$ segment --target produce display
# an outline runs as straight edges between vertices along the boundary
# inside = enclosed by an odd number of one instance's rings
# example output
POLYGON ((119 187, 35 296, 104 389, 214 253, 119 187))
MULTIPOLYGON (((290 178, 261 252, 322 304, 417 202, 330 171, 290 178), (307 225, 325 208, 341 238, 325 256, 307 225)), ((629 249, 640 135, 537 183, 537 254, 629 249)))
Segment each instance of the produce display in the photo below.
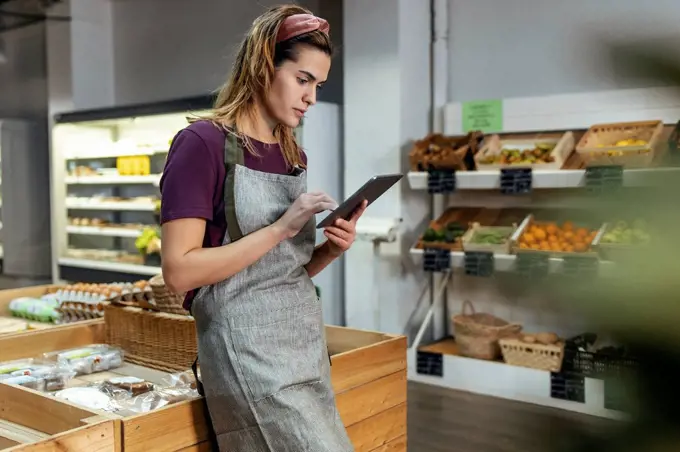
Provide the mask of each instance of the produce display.
POLYGON ((485 164, 495 164, 512 165, 550 163, 556 161, 551 154, 557 144, 553 143, 537 143, 533 149, 525 149, 503 148, 499 154, 488 153, 480 159, 480 163, 485 164))
POLYGON ((135 246, 141 254, 145 255, 146 254, 160 253, 161 247, 161 241, 159 228, 155 227, 147 227, 142 230, 142 232, 135 242, 135 246))
POLYGON ((512 229, 506 228, 505 230, 497 228, 486 228, 475 232, 470 241, 471 243, 476 244, 483 244, 500 245, 507 242, 512 234, 512 229))
POLYGON ((645 140, 634 138, 625 139, 619 140, 614 143, 609 145, 604 143, 599 144, 596 146, 600 148, 609 147, 622 147, 641 146, 645 146, 649 143, 645 140))
POLYGON ((423 242, 433 243, 434 242, 439 242, 451 244, 455 243, 464 235, 466 228, 459 223, 455 222, 451 222, 444 225, 432 224, 430 226, 425 232, 422 237, 423 242))
POLYGON ((421 140, 416 141, 409 155, 412 170, 417 171, 432 169, 465 170, 475 170, 474 156, 477 152, 484 135, 480 132, 471 132, 466 135, 458 136, 447 136, 440 134, 431 134, 421 140))
POLYGON ((608 227, 602 237, 600 243, 605 244, 642 244, 649 243, 651 239, 647 226, 644 220, 637 219, 630 224, 624 221, 619 221, 614 224, 612 228, 608 227))
POLYGON ((531 223, 525 230, 520 237, 519 244, 520 249, 573 253, 580 253, 590 251, 592 242, 598 233, 598 229, 591 229, 584 227, 578 227, 568 220, 562 224, 558 224, 554 222, 544 223, 531 223))

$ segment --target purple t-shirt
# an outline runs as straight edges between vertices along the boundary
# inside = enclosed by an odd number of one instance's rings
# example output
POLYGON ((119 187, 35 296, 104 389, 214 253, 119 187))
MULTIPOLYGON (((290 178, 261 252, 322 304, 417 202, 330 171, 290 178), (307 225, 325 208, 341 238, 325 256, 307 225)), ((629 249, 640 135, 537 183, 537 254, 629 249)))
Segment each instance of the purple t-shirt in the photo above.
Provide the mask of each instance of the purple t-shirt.
MULTIPOLYGON (((224 185, 226 174, 224 162, 224 147, 226 132, 207 121, 197 121, 182 129, 173 139, 160 183, 161 197, 161 223, 184 218, 200 218, 206 220, 206 230, 202 247, 215 247, 221 245, 227 229, 224 208, 224 185)), ((250 138, 258 156, 244 150, 244 164, 247 168, 259 171, 278 174, 287 174, 292 171, 287 165, 278 144, 268 144, 250 138)), ((189 292, 185 301, 185 308, 189 306, 193 293, 189 292)), ((306 156, 303 152, 302 159, 306 164, 306 156)))

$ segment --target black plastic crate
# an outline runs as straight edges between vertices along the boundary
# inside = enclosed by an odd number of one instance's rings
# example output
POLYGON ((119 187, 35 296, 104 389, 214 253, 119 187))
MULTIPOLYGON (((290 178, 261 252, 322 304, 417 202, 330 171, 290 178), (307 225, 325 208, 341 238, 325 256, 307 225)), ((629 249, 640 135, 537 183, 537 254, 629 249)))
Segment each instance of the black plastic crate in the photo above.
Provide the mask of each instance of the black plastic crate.
POLYGON ((612 353, 605 351, 586 351, 579 349, 577 345, 568 341, 565 345, 563 366, 562 371, 566 373, 578 374, 587 377, 602 379, 609 377, 613 377, 629 374, 639 368, 639 361, 634 357, 629 355, 618 353, 612 353))

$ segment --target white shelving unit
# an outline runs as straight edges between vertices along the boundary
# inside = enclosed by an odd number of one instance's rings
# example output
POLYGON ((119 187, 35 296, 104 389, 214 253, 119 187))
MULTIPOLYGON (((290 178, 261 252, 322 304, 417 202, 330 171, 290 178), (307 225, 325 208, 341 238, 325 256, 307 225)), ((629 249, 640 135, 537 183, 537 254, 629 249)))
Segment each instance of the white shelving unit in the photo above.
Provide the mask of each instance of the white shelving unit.
POLYGON ((161 272, 160 266, 144 264, 144 258, 135 247, 135 239, 140 236, 145 227, 158 227, 154 214, 157 202, 160 198, 159 182, 171 140, 178 131, 187 125, 187 116, 205 113, 212 99, 201 97, 160 103, 61 114, 56 117, 52 133, 52 210, 53 278, 55 282, 65 280, 103 282, 146 279, 161 272), (121 171, 118 158, 141 157, 149 159, 149 168, 138 167, 125 173, 121 171))
MULTIPOLYGON (((433 297, 431 305, 408 354, 409 380, 459 390, 616 419, 626 418, 625 413, 605 408, 605 384, 601 379, 583 378, 584 403, 552 398, 550 372, 467 358, 428 347, 425 337, 431 325, 435 340, 450 334, 450 320, 442 318, 442 313, 459 311, 462 293, 468 290, 459 283, 455 287, 451 283, 453 274, 460 273, 460 268, 464 267, 464 252, 451 252, 450 271, 435 277, 431 292, 433 297), (418 371, 418 359, 429 353, 434 353, 437 372, 418 371), (447 324, 442 335, 440 320, 447 324)), ((503 103, 503 129, 499 133, 536 132, 563 130, 584 130, 594 123, 602 123, 660 119, 667 124, 675 124, 680 118, 680 97, 674 88, 654 88, 527 98, 506 99, 503 103)), ((456 200, 467 206, 484 206, 489 193, 500 189, 500 171, 471 171, 455 173, 456 193, 465 193, 456 197, 434 194, 435 218, 447 207, 455 207, 456 200)), ((554 199, 557 205, 563 206, 567 197, 560 189, 573 189, 585 186, 585 170, 536 171, 532 172, 532 194, 540 195, 542 203, 546 205, 546 199, 554 199)), ((677 178, 680 174, 680 167, 624 170, 622 184, 628 187, 640 187, 652 185, 666 177, 677 178)), ((444 133, 448 135, 462 134, 462 104, 447 104, 443 112, 444 133)), ((494 269, 498 273, 514 271, 517 256, 495 254, 494 269)), ((407 179, 412 190, 428 190, 428 173, 410 172, 407 179)), ((500 309, 508 320, 522 322, 516 317, 532 310, 531 306, 521 306, 521 300, 511 305, 508 315, 507 304, 500 309), (522 310, 513 316, 512 311, 518 309, 522 310)), ((471 297, 486 295, 485 307, 491 307, 499 297, 480 288, 480 281, 471 297)), ((600 262, 600 276, 613 275, 616 267, 612 262, 600 262)), ((563 264, 563 259, 549 259, 549 272, 560 272, 563 264)), ((419 263, 424 251, 413 247, 410 252, 412 259, 419 263)), ((511 206, 516 198, 504 196, 511 206)))

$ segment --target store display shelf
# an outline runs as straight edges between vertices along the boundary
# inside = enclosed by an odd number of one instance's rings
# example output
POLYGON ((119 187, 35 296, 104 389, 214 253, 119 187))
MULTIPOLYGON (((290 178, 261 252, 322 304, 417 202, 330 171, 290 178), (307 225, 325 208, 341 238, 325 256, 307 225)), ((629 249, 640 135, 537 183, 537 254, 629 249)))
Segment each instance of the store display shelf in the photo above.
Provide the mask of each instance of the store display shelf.
POLYGON ((132 274, 153 276, 162 273, 161 267, 150 266, 124 263, 74 258, 63 257, 58 260, 59 265, 86 269, 99 270, 132 274))
MULTIPOLYGON (((586 169, 576 170, 541 170, 532 172, 532 189, 551 189, 578 188, 586 186, 586 169)), ((455 188, 462 190, 485 190, 500 189, 500 170, 487 170, 485 171, 461 171, 455 173, 455 188)), ((623 185, 633 187, 654 184, 658 176, 680 175, 680 168, 671 168, 629 169, 623 171, 623 185)), ((428 172, 411 172, 408 175, 409 186, 414 190, 428 190, 428 172)))
POLYGON ((80 153, 67 153, 63 156, 65 160, 92 160, 136 156, 150 156, 164 154, 168 153, 168 149, 160 149, 150 148, 148 149, 137 149, 122 151, 109 150, 97 151, 91 151, 80 153))
POLYGON ((502 362, 478 360, 455 355, 455 345, 451 338, 432 345, 408 350, 408 379, 412 381, 478 394, 566 410, 590 415, 615 419, 626 419, 625 413, 605 408, 606 381, 582 377, 573 383, 580 388, 583 392, 581 401, 566 400, 557 394, 550 394, 556 389, 553 384, 554 375, 547 371, 508 365, 502 362), (432 367, 427 365, 427 360, 436 361, 436 372, 431 372, 432 367), (453 349, 451 354, 441 349, 453 349))
MULTIPOLYGON (((509 272, 516 271, 517 261, 517 255, 511 254, 494 254, 494 272, 509 272)), ((450 268, 465 268, 465 251, 451 251, 450 268)), ((552 257, 548 259, 548 269, 549 273, 561 273, 564 267, 564 258, 552 257)), ((600 276, 605 276, 611 272, 615 267, 614 263, 610 261, 599 261, 599 269, 606 272, 600 272, 600 276)), ((410 251, 411 256, 418 260, 422 260, 425 250, 414 247, 410 251)))
POLYGON ((118 227, 108 227, 86 226, 76 226, 70 225, 65 228, 69 234, 90 235, 114 237, 133 238, 139 237, 141 235, 141 231, 137 229, 118 227))
POLYGON ((131 184, 148 184, 159 185, 161 175, 130 176, 110 175, 106 176, 70 176, 65 178, 66 184, 73 185, 108 185, 131 184))
POLYGON ((66 200, 66 208, 74 210, 94 210, 117 211, 154 211, 155 207, 152 203, 146 202, 127 201, 113 202, 90 200, 87 201, 83 200, 66 200))

